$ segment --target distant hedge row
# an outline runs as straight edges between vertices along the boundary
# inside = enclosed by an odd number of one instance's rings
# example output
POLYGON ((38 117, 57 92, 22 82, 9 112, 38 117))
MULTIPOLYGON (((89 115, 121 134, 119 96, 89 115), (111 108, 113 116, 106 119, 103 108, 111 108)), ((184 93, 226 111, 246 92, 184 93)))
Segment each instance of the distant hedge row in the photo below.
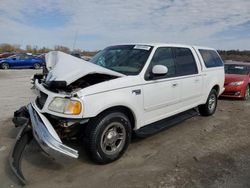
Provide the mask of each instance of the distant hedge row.
MULTIPOLYGON (((65 46, 59 45, 54 46, 54 49, 45 47, 39 48, 38 46, 34 45, 35 46, 27 45, 26 46, 24 50, 23 48, 22 50, 21 45, 15 44, 11 44, 3 43, 5 44, 0 44, 0 53, 3 52, 26 52, 35 54, 46 53, 52 50, 56 50, 61 51, 68 53, 70 53, 71 52, 69 48, 65 46)), ((228 51, 222 50, 218 50, 219 53, 223 59, 223 60, 227 60, 242 61, 250 62, 250 51, 229 50, 228 51)), ((78 49, 73 51, 85 56, 91 56, 95 55, 98 51, 86 51, 81 49, 78 49)))
MULTIPOLYGON (((68 47, 61 45, 55 45, 54 48, 49 48, 45 47, 39 48, 38 46, 34 45, 35 46, 27 45, 26 46, 24 50, 23 48, 22 50, 21 45, 16 44, 12 44, 2 43, 4 44, 0 44, 0 53, 7 52, 28 53, 37 54, 46 53, 53 50, 62 51, 66 53, 70 53, 72 52, 68 47)), ((96 54, 98 52, 96 51, 86 51, 79 49, 77 49, 73 51, 76 52, 77 52, 81 54, 81 55, 88 56, 92 56, 96 54)))
POLYGON ((223 60, 232 60, 237 61, 250 62, 250 51, 246 51, 232 50, 226 51, 220 50, 218 51, 221 56, 223 60))

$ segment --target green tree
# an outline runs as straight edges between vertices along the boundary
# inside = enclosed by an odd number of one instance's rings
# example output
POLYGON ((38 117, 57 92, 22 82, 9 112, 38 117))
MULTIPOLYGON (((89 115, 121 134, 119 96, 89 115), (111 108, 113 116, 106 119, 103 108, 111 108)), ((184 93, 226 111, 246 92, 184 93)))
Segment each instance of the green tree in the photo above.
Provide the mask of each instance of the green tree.
POLYGON ((56 45, 54 48, 54 50, 59 51, 65 52, 66 53, 70 53, 70 49, 67 47, 60 45, 56 45))
POLYGON ((15 49, 13 45, 5 43, 4 43, 0 45, 0 51, 3 52, 11 52, 15 51, 15 49))
POLYGON ((41 48, 37 50, 39 51, 36 52, 41 53, 49 53, 47 52, 51 51, 51 49, 44 47, 41 48))

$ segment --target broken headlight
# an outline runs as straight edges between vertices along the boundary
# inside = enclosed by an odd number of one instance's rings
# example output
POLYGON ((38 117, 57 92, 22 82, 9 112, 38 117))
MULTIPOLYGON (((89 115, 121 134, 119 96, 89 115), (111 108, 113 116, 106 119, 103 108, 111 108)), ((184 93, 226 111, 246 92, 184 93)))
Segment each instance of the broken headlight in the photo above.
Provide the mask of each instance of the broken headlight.
POLYGON ((81 103, 79 101, 66 98, 55 97, 49 105, 49 110, 56 112, 65 114, 70 115, 79 115, 81 113, 82 107, 81 103))

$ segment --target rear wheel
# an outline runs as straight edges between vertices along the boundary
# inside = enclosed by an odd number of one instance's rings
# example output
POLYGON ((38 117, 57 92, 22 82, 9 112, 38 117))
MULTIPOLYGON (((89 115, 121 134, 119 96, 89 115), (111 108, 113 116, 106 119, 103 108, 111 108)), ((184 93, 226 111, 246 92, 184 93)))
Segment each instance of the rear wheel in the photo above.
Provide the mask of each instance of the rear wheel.
POLYGON ((37 63, 33 65, 34 69, 39 69, 40 68, 40 64, 37 63))
POLYGON ((245 93, 244 100, 248 100, 250 95, 250 91, 249 84, 246 88, 245 93))
POLYGON ((98 163, 104 164, 109 163, 116 160, 120 158, 126 150, 130 142, 131 136, 131 125, 129 120, 127 116, 120 112, 110 112, 97 117, 89 122, 89 124, 85 131, 86 136, 85 141, 85 145, 88 152, 93 160, 98 163))
POLYGON ((202 116, 209 116, 214 114, 216 110, 218 98, 217 97, 217 91, 214 89, 212 89, 209 94, 208 98, 205 104, 198 106, 199 112, 202 116))
POLYGON ((1 68, 6 70, 9 69, 9 64, 7 63, 2 63, 1 67, 3 67, 1 68))

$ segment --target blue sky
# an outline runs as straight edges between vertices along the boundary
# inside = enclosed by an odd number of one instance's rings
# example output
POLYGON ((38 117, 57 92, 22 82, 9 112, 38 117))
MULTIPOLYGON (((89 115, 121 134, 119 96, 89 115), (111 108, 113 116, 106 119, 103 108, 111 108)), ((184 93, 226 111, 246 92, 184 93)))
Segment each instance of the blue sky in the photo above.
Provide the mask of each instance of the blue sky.
POLYGON ((74 39, 77 35, 75 47, 87 50, 95 50, 104 48, 105 46, 122 43, 139 42, 164 42, 181 43, 195 45, 209 46, 218 49, 231 49, 250 50, 250 0, 212 0, 208 1, 202 0, 142 0, 138 1, 130 0, 105 0, 101 1, 97 0, 35 0, 1 0, 0 11, 0 43, 5 43, 20 44, 24 48, 27 44, 36 45, 40 47, 53 47, 56 45, 65 45, 72 49, 74 44, 74 39))

